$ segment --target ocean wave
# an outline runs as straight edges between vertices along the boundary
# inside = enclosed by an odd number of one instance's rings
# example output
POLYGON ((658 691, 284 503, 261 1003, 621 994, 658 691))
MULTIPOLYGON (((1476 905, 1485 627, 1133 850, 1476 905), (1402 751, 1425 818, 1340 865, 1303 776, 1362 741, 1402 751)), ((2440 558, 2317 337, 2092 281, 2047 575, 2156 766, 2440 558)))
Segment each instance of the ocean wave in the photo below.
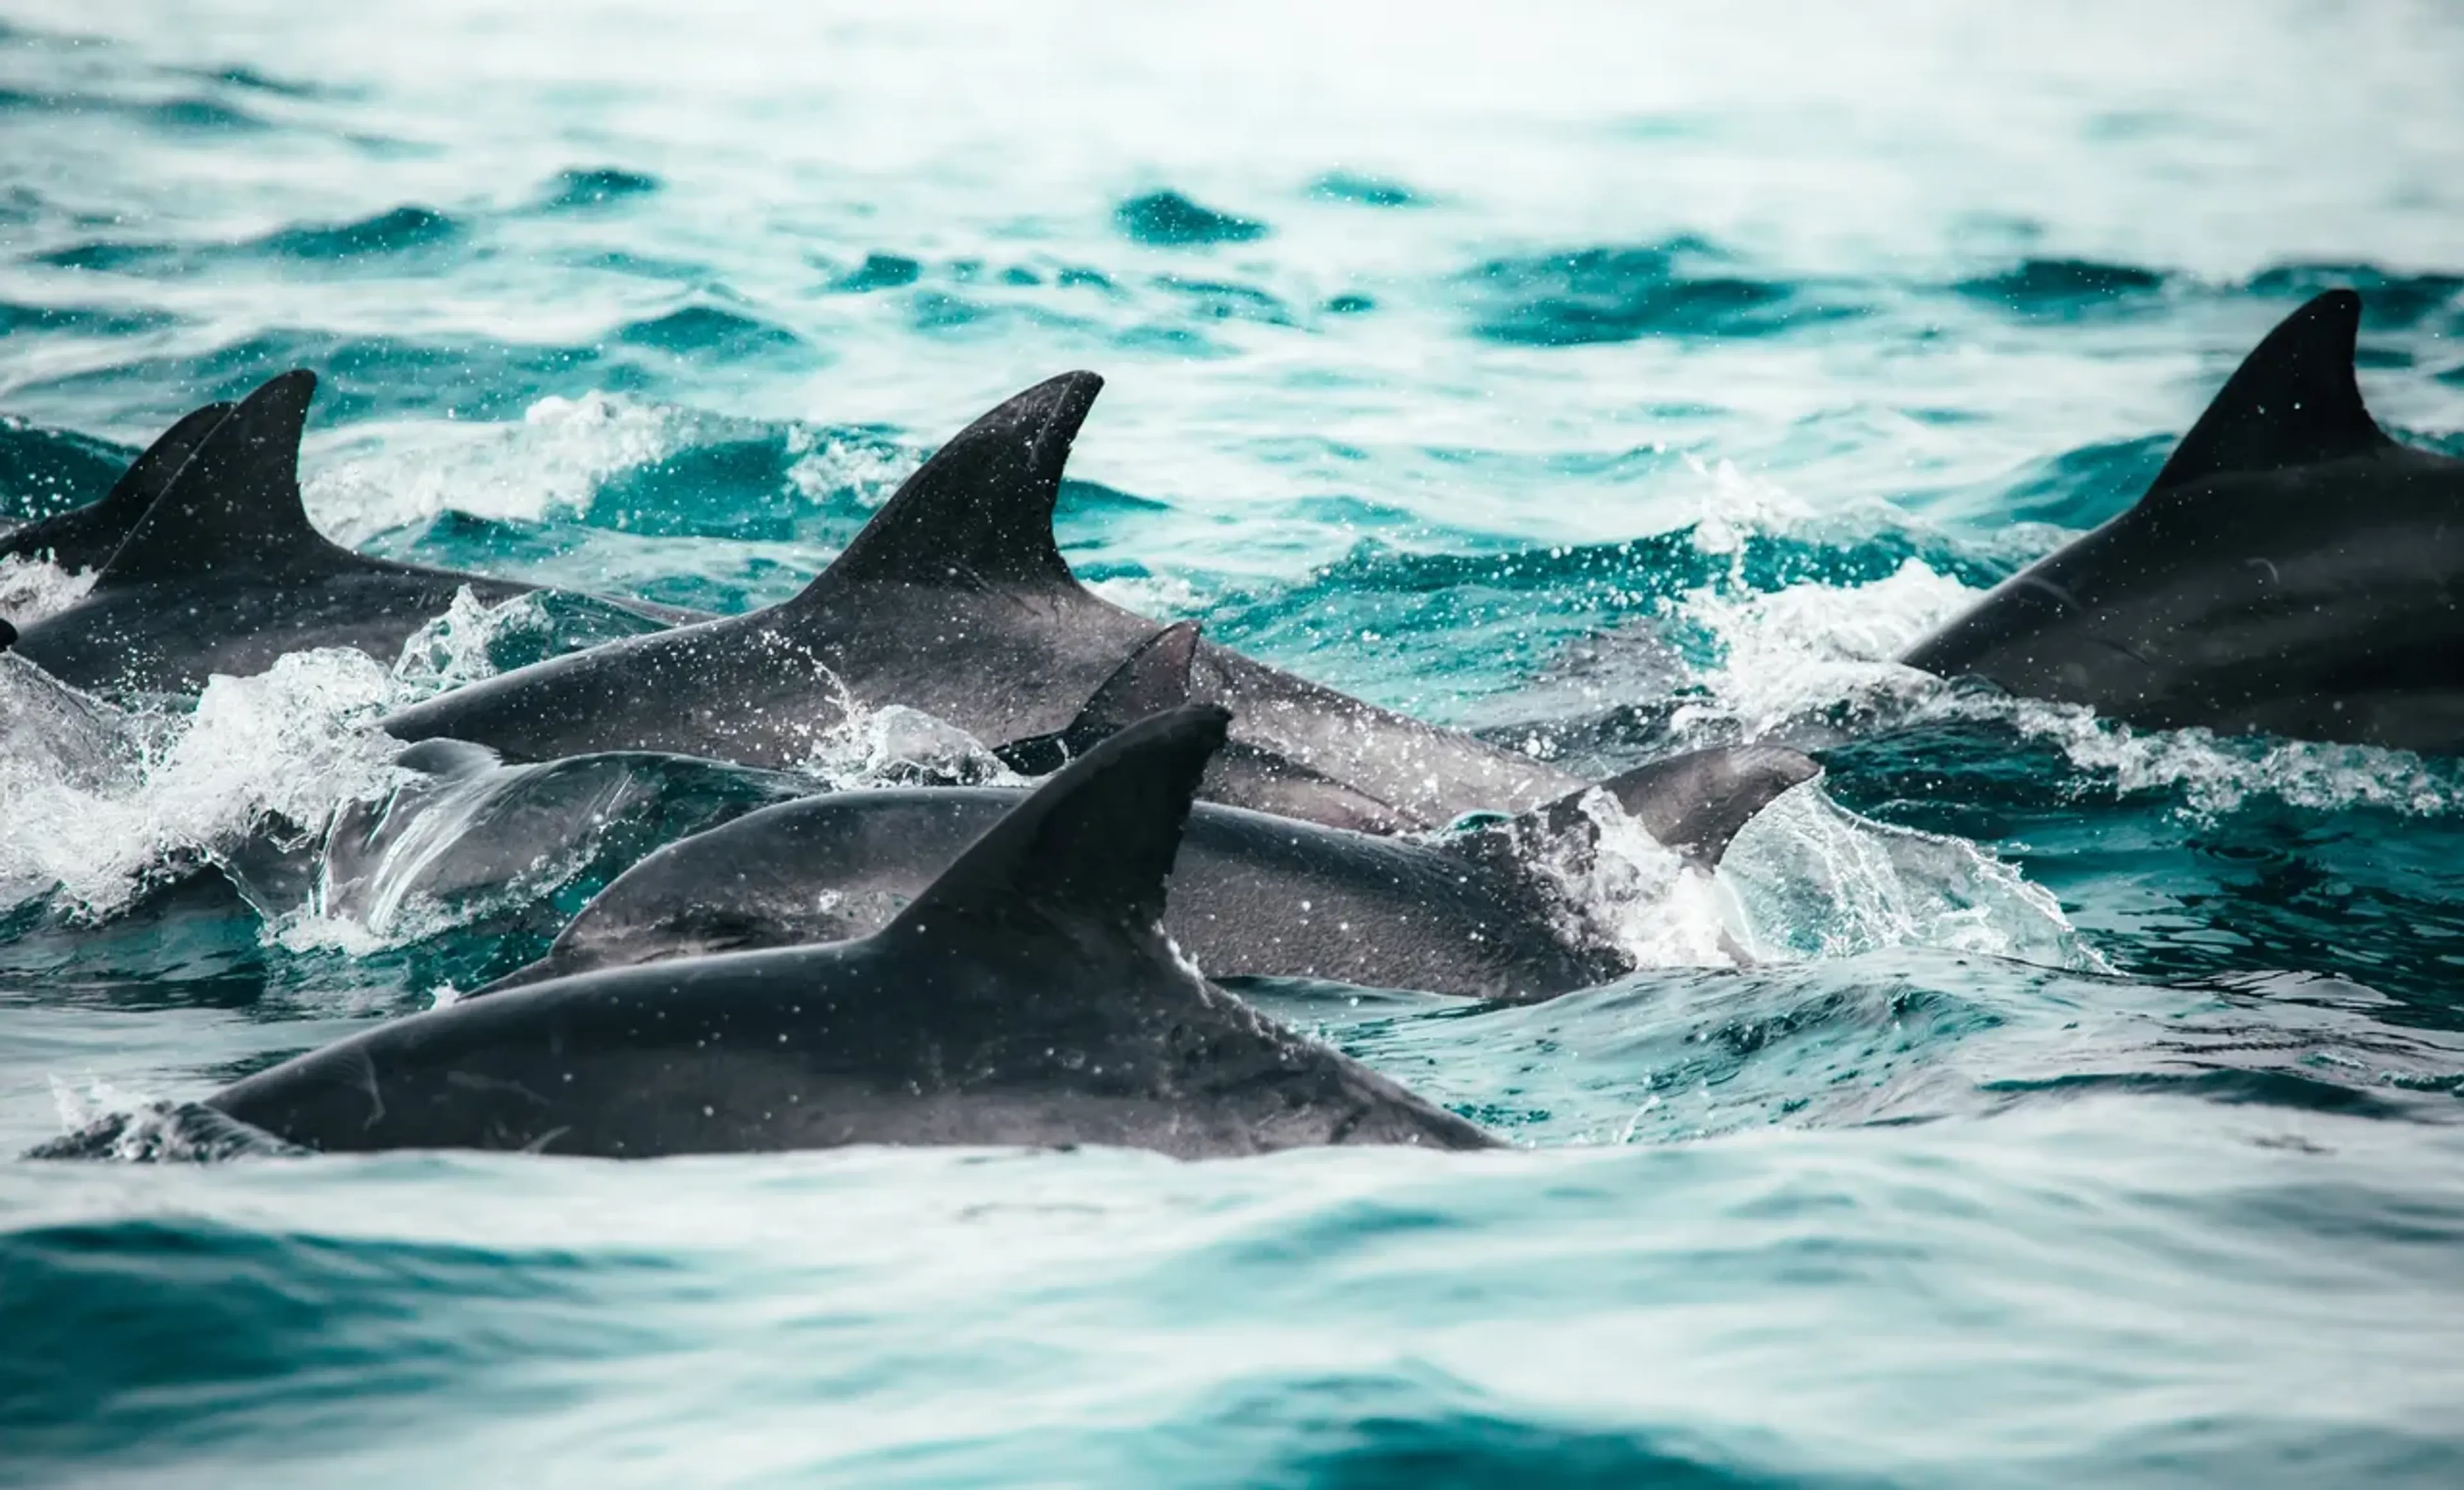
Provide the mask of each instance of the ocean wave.
POLYGON ((1469 272, 1463 279, 1474 313, 1473 333, 1489 340, 1541 346, 1564 346, 1636 340, 1648 336, 1760 337, 1865 314, 1865 306, 1797 281, 1754 276, 1739 270, 1736 255, 1703 239, 1682 238, 1655 246, 1592 248, 1492 259, 1469 272))

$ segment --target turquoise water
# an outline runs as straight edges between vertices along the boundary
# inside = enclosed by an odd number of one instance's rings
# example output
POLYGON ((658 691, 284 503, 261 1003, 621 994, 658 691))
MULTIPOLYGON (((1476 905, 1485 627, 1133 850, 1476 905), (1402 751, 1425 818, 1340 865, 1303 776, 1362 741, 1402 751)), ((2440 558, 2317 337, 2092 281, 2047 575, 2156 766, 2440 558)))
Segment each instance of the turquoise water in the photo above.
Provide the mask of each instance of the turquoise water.
MULTIPOLYGON (((1267 1006, 1518 1142, 1495 1156, 1333 1152, 1185 1166, 1125 1153, 864 1152, 627 1165, 456 1156, 199 1166, 0 1164, 0 1479, 31 1483, 1696 1485, 2341 1484, 2464 1481, 2464 767, 2371 750, 2144 733, 1911 676, 1884 659, 2005 573, 2124 507, 2256 336, 2320 287, 2361 288, 2365 393, 2403 438, 2464 454, 2464 21, 2440 6, 2145 4, 2043 8, 1526 5, 1472 21, 1397 6, 910 7, 815 17, 785 6, 370 4, 335 11, 214 3, 0 6, 0 511, 25 516, 90 496, 172 416, 298 363, 324 376, 304 469, 319 523, 367 551, 734 610, 791 594, 935 443, 1011 390, 1076 365, 1107 375, 1059 518, 1071 561, 1110 596, 1380 700, 1602 770, 1683 743, 1774 733, 1816 747, 1827 775, 1749 828, 1714 886, 1642 860, 1585 886, 1644 967, 1624 983, 1520 1011, 1296 984, 1252 990, 1267 1006)), ((518 963, 631 856, 764 788, 719 772, 636 782, 642 812, 519 885, 372 899, 258 873, 250 847, 390 788, 365 719, 385 704, 577 639, 571 614, 457 610, 396 667, 321 654, 211 689, 193 716, 89 717, 0 669, 0 1145, 12 1155, 97 1111, 181 1098, 518 963)), ((814 767, 837 782, 896 777, 915 736, 882 719, 814 767)), ((11 567, 0 599, 20 613, 64 603, 76 578, 11 567)))

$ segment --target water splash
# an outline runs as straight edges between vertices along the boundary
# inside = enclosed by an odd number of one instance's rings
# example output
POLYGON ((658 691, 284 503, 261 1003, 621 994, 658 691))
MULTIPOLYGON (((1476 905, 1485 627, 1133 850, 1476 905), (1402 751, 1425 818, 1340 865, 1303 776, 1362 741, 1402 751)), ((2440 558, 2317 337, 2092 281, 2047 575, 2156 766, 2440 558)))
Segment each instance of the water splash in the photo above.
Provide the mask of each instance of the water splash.
POLYGON ((68 571, 47 560, 17 555, 0 558, 0 615, 21 628, 63 612, 82 600, 90 590, 98 574, 94 569, 68 571))

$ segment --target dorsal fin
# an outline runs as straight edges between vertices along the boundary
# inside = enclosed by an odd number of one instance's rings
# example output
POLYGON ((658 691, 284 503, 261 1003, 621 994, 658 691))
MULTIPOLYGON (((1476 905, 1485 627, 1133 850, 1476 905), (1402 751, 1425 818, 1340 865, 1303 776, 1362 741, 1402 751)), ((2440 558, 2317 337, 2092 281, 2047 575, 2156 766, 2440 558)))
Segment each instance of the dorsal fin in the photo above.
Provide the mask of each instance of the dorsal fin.
POLYGON ((1185 622, 1165 627, 1142 643, 1109 675, 1067 727, 1057 733, 1023 738, 1000 747, 995 753, 1012 769, 1025 776, 1045 776, 1134 723, 1189 702, 1191 669, 1199 634, 1197 623, 1185 622))
POLYGON ((962 430, 915 471, 799 600, 850 583, 895 583, 979 588, 1038 589, 1077 584, 1054 541, 1052 521, 1063 471, 1074 439, 1103 383, 1093 372, 1073 372, 1046 381, 1006 401, 962 430))
POLYGON ((1089 927, 1139 936, 1155 935, 1165 908, 1165 889, 1191 804, 1207 765, 1225 738, 1230 712, 1203 704, 1176 710, 1122 731, 1049 778, 997 822, 878 934, 884 937, 940 933, 952 920, 1016 928, 1089 927))
POLYGON ((6 651, 14 645, 18 636, 16 628, 4 618, 0 618, 0 651, 6 651))
POLYGON ((275 377, 249 395, 209 435, 97 577, 98 587, 233 569, 330 560, 343 554, 316 532, 306 514, 297 478, 297 453, 317 379, 311 372, 297 370, 275 377))
MULTIPOLYGON (((1716 866, 1738 830, 1785 791, 1820 774, 1820 767, 1810 757, 1786 746, 1759 745, 1701 749, 1654 761, 1603 781, 1599 784, 1660 843, 1705 866, 1716 866)), ((1580 800, 1594 788, 1586 788, 1531 810, 1524 818, 1562 832, 1580 815, 1580 800)))
POLYGON ((2362 303, 2357 293, 2347 289, 2322 293, 2287 317, 2250 353, 2174 451, 2150 487, 2151 493, 2226 473, 2271 471, 2365 453, 2392 443, 2369 415, 2357 385, 2354 359, 2362 303))
POLYGON ((210 433, 234 410, 234 404, 215 401, 183 416, 143 451, 93 510, 99 515, 106 514, 123 533, 134 526, 181 471, 210 433))
POLYGON ((99 501, 28 524, 0 537, 0 556, 50 554, 54 562, 65 570, 91 569, 104 563, 191 457, 201 442, 232 409, 229 403, 207 405, 177 421, 132 462, 99 501))

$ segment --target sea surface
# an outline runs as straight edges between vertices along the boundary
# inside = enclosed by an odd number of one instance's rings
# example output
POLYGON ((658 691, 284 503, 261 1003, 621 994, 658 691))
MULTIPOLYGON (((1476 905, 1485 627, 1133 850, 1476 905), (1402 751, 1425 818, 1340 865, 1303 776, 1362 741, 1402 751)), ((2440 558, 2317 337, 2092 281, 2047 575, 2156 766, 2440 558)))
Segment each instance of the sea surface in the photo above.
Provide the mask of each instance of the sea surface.
MULTIPOLYGON (((2369 749, 2144 732, 1913 674, 1887 659, 2019 565, 2127 507, 2243 352, 2311 293, 2359 288, 2365 394, 2401 438, 2464 455, 2464 16, 2444 4, 1971 3, 892 5, 0 0, 0 515, 88 501, 174 416, 299 364, 322 377, 303 468, 315 520, 364 551, 732 611, 793 594, 934 446, 1005 394, 1074 366, 1110 380, 1074 454, 1058 524, 1070 561, 1108 596, 1346 689, 1592 770, 1745 736, 1804 741, 1826 770, 1750 826, 1715 882, 1639 854, 1582 884, 1643 967, 1622 983, 1525 1009, 1292 982, 1247 989, 1269 1009, 1511 1139, 1500 1154, 1332 1151, 1193 1164, 1119 1151, 860 1151, 622 1164, 504 1155, 89 1164, 0 1159, 0 1482, 21 1485, 2055 1486, 2464 1484, 2464 765, 2369 749)), ((570 613, 461 603, 393 664, 316 652, 209 688, 194 712, 93 711, 0 657, 0 1152, 13 1156, 100 1113, 177 1101, 519 964, 625 863, 761 790, 722 771, 627 780, 618 823, 509 886, 341 885, 263 867, 401 783, 366 721, 385 705, 578 642, 570 613)), ((959 741, 890 710, 825 741, 816 786, 902 779, 959 741)), ((10 564, 0 604, 22 616, 69 603, 80 577, 10 564)))

